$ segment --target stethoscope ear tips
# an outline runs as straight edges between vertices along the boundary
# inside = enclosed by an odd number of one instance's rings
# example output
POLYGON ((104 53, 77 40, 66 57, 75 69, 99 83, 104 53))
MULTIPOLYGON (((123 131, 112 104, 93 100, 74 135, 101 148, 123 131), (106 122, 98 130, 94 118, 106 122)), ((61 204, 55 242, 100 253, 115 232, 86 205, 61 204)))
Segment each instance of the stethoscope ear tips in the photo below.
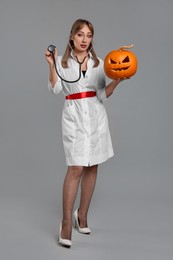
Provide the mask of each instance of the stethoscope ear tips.
POLYGON ((51 45, 49 45, 48 48, 47 48, 50 53, 53 53, 56 47, 57 46, 51 45))

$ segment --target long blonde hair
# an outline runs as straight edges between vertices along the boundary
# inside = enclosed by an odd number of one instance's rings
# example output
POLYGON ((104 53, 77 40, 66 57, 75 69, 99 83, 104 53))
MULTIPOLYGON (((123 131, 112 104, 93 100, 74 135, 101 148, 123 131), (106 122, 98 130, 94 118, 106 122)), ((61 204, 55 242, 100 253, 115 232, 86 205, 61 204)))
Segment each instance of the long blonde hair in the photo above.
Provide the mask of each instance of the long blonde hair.
MULTIPOLYGON (((93 26, 89 21, 82 19, 77 19, 72 26, 71 31, 69 38, 69 42, 68 43, 64 54, 61 61, 63 69, 64 68, 68 68, 68 59, 70 55, 71 52, 71 48, 74 48, 74 44, 72 38, 71 40, 72 35, 74 35, 85 25, 87 25, 90 30, 92 34, 92 38, 94 35, 94 30, 93 26)), ((93 48, 93 45, 92 40, 87 50, 88 51, 90 51, 93 57, 94 61, 94 67, 97 67, 99 64, 99 59, 98 59, 96 54, 93 48)))

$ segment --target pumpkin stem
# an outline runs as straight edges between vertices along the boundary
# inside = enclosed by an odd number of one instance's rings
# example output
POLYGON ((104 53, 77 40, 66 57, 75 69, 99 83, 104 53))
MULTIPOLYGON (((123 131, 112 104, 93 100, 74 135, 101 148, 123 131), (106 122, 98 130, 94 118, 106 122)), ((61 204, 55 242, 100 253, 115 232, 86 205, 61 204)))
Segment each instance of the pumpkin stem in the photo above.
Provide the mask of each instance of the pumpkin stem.
POLYGON ((128 49, 132 48, 134 45, 132 43, 131 45, 125 46, 121 46, 119 49, 119 50, 128 49))

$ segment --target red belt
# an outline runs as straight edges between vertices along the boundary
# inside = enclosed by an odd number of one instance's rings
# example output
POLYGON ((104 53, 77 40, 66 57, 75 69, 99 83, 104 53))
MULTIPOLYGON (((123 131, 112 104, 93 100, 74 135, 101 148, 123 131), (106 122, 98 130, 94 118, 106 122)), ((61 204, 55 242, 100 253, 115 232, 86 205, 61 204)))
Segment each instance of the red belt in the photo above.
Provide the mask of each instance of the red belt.
POLYGON ((76 99, 80 99, 89 97, 93 97, 96 96, 96 92, 92 91, 87 91, 89 92, 83 92, 71 94, 67 96, 66 97, 67 100, 76 99))

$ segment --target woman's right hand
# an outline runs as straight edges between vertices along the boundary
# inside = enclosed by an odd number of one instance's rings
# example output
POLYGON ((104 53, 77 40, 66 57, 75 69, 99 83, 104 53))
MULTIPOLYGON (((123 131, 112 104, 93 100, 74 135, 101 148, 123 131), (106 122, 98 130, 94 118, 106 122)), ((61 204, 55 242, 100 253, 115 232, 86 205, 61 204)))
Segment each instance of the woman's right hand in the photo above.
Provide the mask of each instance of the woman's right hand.
MULTIPOLYGON (((53 56, 52 58, 52 53, 49 53, 51 52, 47 49, 46 48, 45 55, 46 60, 51 67, 54 65, 53 56)), ((57 50, 56 47, 53 53, 53 54, 55 58, 56 61, 57 55, 57 50)))

